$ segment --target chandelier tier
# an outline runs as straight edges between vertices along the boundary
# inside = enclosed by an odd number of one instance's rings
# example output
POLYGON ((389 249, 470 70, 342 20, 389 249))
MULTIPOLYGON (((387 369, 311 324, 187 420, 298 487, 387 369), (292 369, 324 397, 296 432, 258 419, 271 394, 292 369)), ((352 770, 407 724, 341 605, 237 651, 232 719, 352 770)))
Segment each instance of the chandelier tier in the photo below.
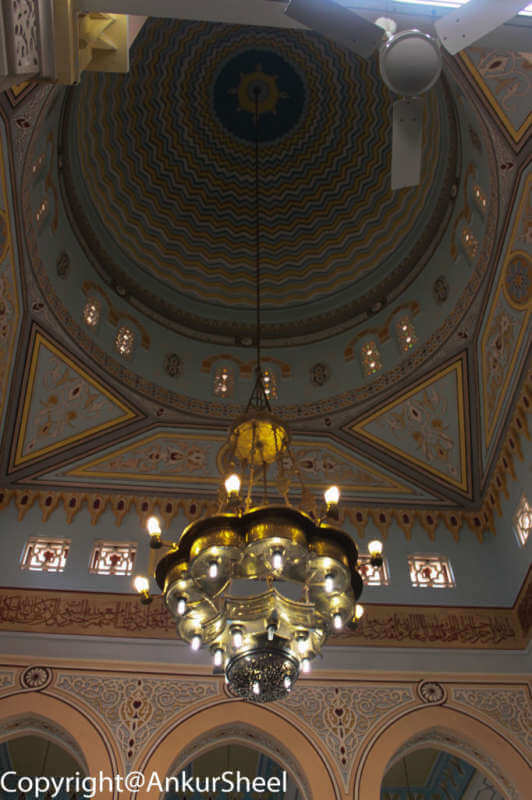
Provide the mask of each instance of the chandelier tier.
MULTIPOLYGON (((338 527, 339 487, 331 486, 325 493, 325 505, 320 509, 304 483, 290 445, 290 434, 285 424, 272 413, 261 365, 258 134, 259 86, 255 91, 256 140, 255 145, 257 317, 256 339, 257 363, 255 383, 244 415, 233 423, 222 457, 226 476, 217 514, 199 519, 184 529, 177 542, 164 541, 158 517, 149 517, 147 524, 152 549, 167 549, 155 566, 154 575, 167 607, 177 622, 177 634, 196 651, 207 647, 212 654, 214 674, 224 674, 229 691, 237 697, 256 702, 269 702, 287 696, 301 672, 308 672, 330 634, 356 626, 364 610, 358 602, 364 585, 357 568, 358 552, 352 538, 338 527), (269 471, 275 469, 274 485, 268 485, 269 471), (289 501, 297 497, 300 509, 289 501)), ((149 579, 138 575, 133 582, 144 603, 152 602, 149 579)), ((382 566, 382 544, 377 540, 369 544, 372 565, 382 566)))

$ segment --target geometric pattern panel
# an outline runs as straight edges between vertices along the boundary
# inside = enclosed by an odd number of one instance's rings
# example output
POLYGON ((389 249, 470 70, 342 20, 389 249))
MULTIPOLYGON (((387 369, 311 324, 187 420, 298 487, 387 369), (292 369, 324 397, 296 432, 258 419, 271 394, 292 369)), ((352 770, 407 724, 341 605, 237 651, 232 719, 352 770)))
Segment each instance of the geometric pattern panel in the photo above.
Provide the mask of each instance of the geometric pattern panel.
POLYGON ((26 389, 23 400, 21 421, 16 444, 14 466, 19 466, 134 419, 138 415, 125 401, 109 390, 54 344, 37 331, 34 337, 32 352, 27 364, 26 389))
POLYGON ((477 47, 471 47, 461 54, 462 61, 497 116, 515 143, 520 143, 529 131, 532 120, 531 104, 532 90, 531 57, 529 53, 506 51, 495 51, 477 47))
POLYGON ((467 400, 467 380, 465 359, 461 357, 400 394, 393 400, 357 421, 350 424, 348 430, 386 452, 407 462, 443 483, 470 495, 471 481, 468 455, 469 447, 469 412, 467 400))
POLYGON ((485 317, 479 342, 480 351, 479 356, 480 371, 483 450, 485 461, 488 456, 492 442, 504 416, 507 405, 511 402, 515 381, 519 379, 520 363, 524 357, 531 336, 527 335, 532 307, 532 244, 530 215, 532 206, 532 170, 523 178, 509 229, 507 244, 500 260, 500 267, 485 317))
MULTIPOLYGON (((84 457, 66 466, 62 466, 40 476, 37 482, 57 485, 88 486, 110 489, 125 485, 129 488, 155 489, 180 488, 186 490, 202 488, 213 491, 218 489, 224 468, 224 457, 227 453, 227 431, 194 431, 171 428, 163 428, 135 436, 120 445, 115 444, 95 455, 84 457)), ((380 499, 413 498, 432 499, 431 495, 379 468, 337 443, 309 437, 295 439, 292 443, 292 451, 305 485, 318 492, 334 483, 340 484, 345 497, 372 496, 380 499)), ((275 469, 267 480, 273 488, 275 484, 275 469)), ((293 489, 298 490, 297 481, 293 489)))

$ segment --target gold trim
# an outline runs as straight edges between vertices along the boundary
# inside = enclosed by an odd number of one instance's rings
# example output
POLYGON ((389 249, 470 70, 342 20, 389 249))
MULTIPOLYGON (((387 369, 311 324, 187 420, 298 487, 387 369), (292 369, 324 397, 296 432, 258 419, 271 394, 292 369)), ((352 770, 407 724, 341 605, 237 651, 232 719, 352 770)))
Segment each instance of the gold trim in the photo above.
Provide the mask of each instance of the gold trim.
POLYGON ((532 187, 532 175, 528 175, 522 191, 522 195, 515 216, 507 252, 504 261, 499 277, 496 291, 491 304, 487 321, 483 327, 482 336, 480 341, 482 364, 482 378, 481 382, 483 407, 482 422, 484 431, 486 452, 489 448, 494 430, 500 414, 501 406, 506 396, 507 388, 513 374, 515 365, 531 312, 523 308, 518 308, 508 300, 504 287, 506 271, 509 261, 517 251, 512 250, 512 244, 516 241, 517 230, 522 218, 523 208, 528 201, 528 195, 532 187), (504 382, 499 392, 499 396, 491 417, 491 425, 488 419, 486 387, 487 365, 487 358, 484 344, 500 297, 501 291, 510 306, 519 313, 523 314, 523 320, 518 336, 517 343, 512 349, 511 362, 506 372, 504 382))

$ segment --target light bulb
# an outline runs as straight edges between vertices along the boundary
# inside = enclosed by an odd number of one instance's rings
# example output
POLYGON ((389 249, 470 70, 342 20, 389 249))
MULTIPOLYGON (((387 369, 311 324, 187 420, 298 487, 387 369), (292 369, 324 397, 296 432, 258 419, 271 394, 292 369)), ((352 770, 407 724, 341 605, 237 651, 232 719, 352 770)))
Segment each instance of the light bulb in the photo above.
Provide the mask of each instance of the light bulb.
POLYGON ((202 640, 201 636, 198 634, 196 634, 192 637, 190 645, 192 650, 197 651, 201 648, 202 640))
POLYGON ((358 620, 362 617, 364 613, 364 609, 363 605, 357 603, 355 607, 355 619, 358 620))
POLYGON ((229 496, 234 495, 238 495, 239 491, 240 491, 241 481, 240 477, 235 473, 232 473, 225 481, 225 487, 226 491, 229 496))
POLYGON ((307 648, 307 637, 305 636, 300 636, 297 641, 297 646, 300 653, 303 654, 306 652, 307 648))
POLYGON ((274 570, 278 570, 282 569, 283 564, 283 560, 282 551, 276 549, 272 556, 272 566, 274 570))
POLYGON ((150 516, 147 521, 147 526, 148 532, 150 536, 159 535, 161 534, 160 522, 159 518, 155 516, 150 516))
POLYGON ((216 561, 212 561, 209 565, 208 572, 209 577, 213 579, 217 577, 218 575, 218 564, 216 561))
POLYGON ((273 623, 267 626, 267 637, 268 641, 273 641, 277 628, 273 623))
POLYGON ((243 635, 241 629, 234 629, 232 632, 232 643, 233 647, 238 649, 242 646, 243 642, 243 635))
POLYGON ((291 678, 287 675, 286 675, 283 680, 283 684, 285 689, 289 690, 291 688, 292 682, 291 678))
POLYGON ((179 616, 183 616, 185 614, 187 605, 186 598, 182 597, 180 597, 177 601, 176 611, 179 616))
POLYGON ((260 684, 256 681, 255 681, 252 686, 253 692, 255 695, 259 695, 260 693, 260 684))
POLYGON ((334 628, 338 630, 342 628, 343 626, 343 622, 342 617, 339 613, 335 613, 333 616, 333 624, 334 628))
POLYGON ((368 543, 368 548, 369 552, 372 556, 377 555, 381 555, 383 550, 383 543, 379 540, 374 540, 368 543))
POLYGON ((325 501, 327 505, 337 505, 339 501, 340 497, 340 491, 338 486, 331 486, 325 491, 324 495, 325 501))
POLYGON ((524 532, 530 531, 532 527, 532 512, 528 511, 529 510, 525 510, 521 512, 518 518, 519 526, 524 532))
POLYGON ((332 574, 328 574, 325 576, 325 580, 324 587, 325 585, 325 590, 327 593, 331 593, 333 591, 334 587, 334 578, 332 574))
POLYGON ((223 662, 223 650, 220 648, 216 648, 214 651, 213 658, 213 662, 215 667, 217 667, 222 666, 223 662))
POLYGON ((149 582, 147 578, 141 575, 137 575, 134 580, 134 586, 136 591, 141 594, 149 590, 149 582))
POLYGON ((301 662, 301 669, 303 673, 309 673, 311 668, 310 659, 306 658, 303 658, 301 662))

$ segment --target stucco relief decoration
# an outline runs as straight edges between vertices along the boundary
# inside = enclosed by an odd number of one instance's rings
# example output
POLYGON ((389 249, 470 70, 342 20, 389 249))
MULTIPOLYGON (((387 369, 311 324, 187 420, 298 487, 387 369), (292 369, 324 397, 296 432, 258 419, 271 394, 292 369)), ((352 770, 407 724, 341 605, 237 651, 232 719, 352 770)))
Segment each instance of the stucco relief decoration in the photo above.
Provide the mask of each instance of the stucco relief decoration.
POLYGON ((519 321, 501 296, 487 333, 485 349, 486 381, 486 408, 488 417, 490 421, 497 406, 501 389, 504 385, 509 366, 512 362, 512 357, 520 326, 519 321))
POLYGON ((21 673, 20 678, 20 683, 23 688, 33 690, 41 690, 47 687, 51 683, 53 676, 52 670, 47 667, 39 666, 30 666, 21 673))
POLYGON ((505 688, 492 687, 488 688, 453 688, 452 693, 452 701, 474 708, 476 714, 483 714, 488 716, 513 737, 517 738, 525 748, 532 748, 532 712, 529 695, 527 688, 505 688))
POLYGON ((44 374, 40 385, 41 393, 40 407, 29 421, 28 437, 25 444, 24 453, 29 453, 35 448, 40 449, 45 442, 66 438, 74 430, 78 427, 80 417, 93 420, 109 411, 111 404, 109 400, 94 390, 76 374, 69 370, 62 361, 52 356, 48 363, 48 371, 44 374))
POLYGON ((379 488, 390 488, 390 484, 386 481, 384 477, 370 471, 337 455, 332 451, 325 449, 303 448, 297 448, 294 453, 296 462, 305 479, 312 483, 317 482, 327 484, 338 482, 343 484, 364 485, 379 488))
POLYGON ((477 48, 472 48, 481 55, 476 66, 479 73, 488 85, 498 102, 510 118, 517 124, 527 114, 528 104, 522 101, 532 89, 532 78, 531 74, 532 58, 531 53, 504 51, 481 51, 477 48))
POLYGON ((201 475, 206 473, 209 461, 210 447, 194 444, 190 441, 175 439, 167 440, 161 439, 101 461, 97 468, 105 473, 125 473, 175 475, 201 475))
POLYGON ((16 463, 22 462, 106 428, 136 416, 119 399, 112 396, 105 387, 99 384, 52 344, 37 333, 30 362, 28 383, 17 445, 16 463))
POLYGON ((412 702, 414 698, 412 689, 389 686, 363 686, 336 688, 320 686, 307 687, 298 685, 290 695, 279 703, 302 720, 317 734, 339 768, 346 788, 359 747, 370 730, 388 713, 412 702))
POLYGON ((38 37, 37 30, 37 5, 36 0, 12 0, 12 11, 14 26, 16 63, 17 73, 36 72, 39 66, 38 37))
POLYGON ((63 692, 90 706, 93 712, 102 717, 109 726, 124 754, 126 765, 130 765, 142 747, 159 728, 169 722, 172 714, 176 714, 182 709, 216 696, 220 690, 218 684, 211 680, 197 680, 154 678, 139 678, 103 676, 81 674, 60 673, 55 684, 63 692))
POLYGON ((432 681, 421 681, 417 687, 417 692, 420 698, 424 703, 431 704, 440 704, 445 703, 447 696, 446 688, 439 683, 432 681))
POLYGON ((404 437, 412 442, 414 450, 418 452, 420 458, 428 464, 437 464, 439 469, 456 479, 458 472, 458 468, 455 462, 456 452, 455 441, 449 433, 449 426, 446 422, 449 416, 449 411, 447 399, 433 387, 429 387, 421 394, 410 398, 382 419, 380 424, 381 428, 404 437))

